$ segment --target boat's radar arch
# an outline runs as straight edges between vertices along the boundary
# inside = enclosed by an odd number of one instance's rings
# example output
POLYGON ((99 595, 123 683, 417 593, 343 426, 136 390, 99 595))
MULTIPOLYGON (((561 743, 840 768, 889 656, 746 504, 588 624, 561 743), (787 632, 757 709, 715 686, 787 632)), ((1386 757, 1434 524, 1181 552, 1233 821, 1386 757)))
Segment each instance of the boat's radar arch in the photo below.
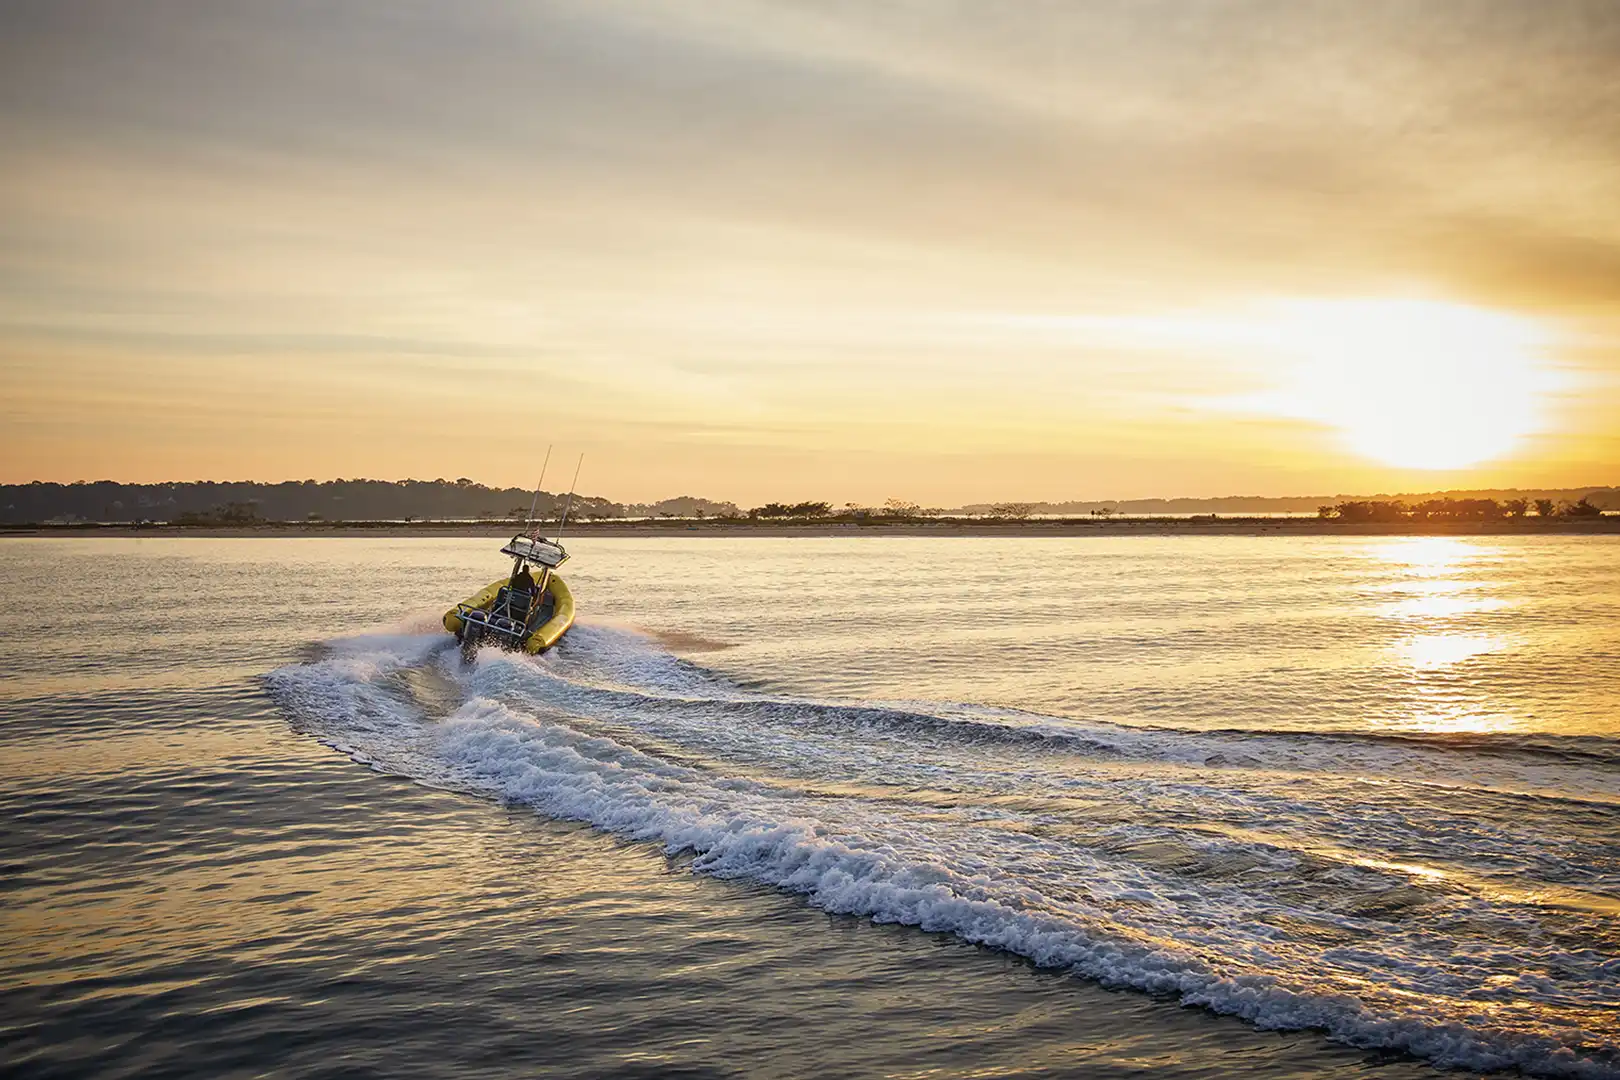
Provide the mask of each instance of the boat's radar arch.
POLYGON ((560 543, 542 538, 519 535, 514 537, 501 549, 501 553, 512 558, 554 569, 570 558, 560 543))

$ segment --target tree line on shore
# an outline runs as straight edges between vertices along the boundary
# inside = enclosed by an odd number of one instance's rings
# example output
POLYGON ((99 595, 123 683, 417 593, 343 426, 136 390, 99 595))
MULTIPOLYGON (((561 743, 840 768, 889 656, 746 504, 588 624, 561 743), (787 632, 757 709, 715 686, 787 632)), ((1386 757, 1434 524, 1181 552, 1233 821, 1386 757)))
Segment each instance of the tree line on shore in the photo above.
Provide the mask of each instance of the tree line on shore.
MULTIPOLYGON (((239 527, 271 522, 389 522, 466 521, 522 523, 533 513, 536 520, 556 523, 569 499, 566 493, 488 487, 463 478, 451 481, 308 480, 273 483, 200 481, 183 483, 127 484, 105 481, 65 484, 41 482, 0 486, 0 524, 17 525, 87 522, 126 523, 152 522, 191 526, 239 527)), ((685 495, 650 503, 620 503, 599 496, 575 495, 569 513, 571 521, 658 518, 773 521, 906 520, 945 515, 951 512, 896 498, 876 507, 850 503, 837 508, 827 501, 773 502, 745 510, 733 503, 685 495)), ((1005 502, 990 510, 989 517, 1027 518, 1034 504, 1005 502)))
POLYGON ((1544 518, 1596 518, 1604 511, 1585 496, 1574 502, 1543 498, 1535 499, 1517 498, 1500 501, 1492 499, 1433 499, 1411 504, 1398 500, 1352 500, 1318 507, 1318 516, 1323 519, 1355 523, 1387 523, 1403 521, 1469 521, 1523 518, 1532 515, 1544 518))
POLYGON ((1006 520, 1023 520, 1035 515, 1035 503, 1010 502, 987 504, 970 514, 963 511, 934 507, 925 507, 906 499, 890 498, 877 507, 850 502, 836 508, 828 501, 790 503, 773 502, 747 510, 746 517, 751 520, 858 521, 869 520, 908 521, 962 516, 985 517, 1006 520))
MULTIPOLYGON (((311 480, 276 483, 206 481, 131 485, 107 481, 66 484, 40 482, 0 486, 0 523, 16 525, 74 521, 128 523, 143 521, 236 526, 260 522, 340 521, 525 520, 533 503, 536 518, 555 522, 568 500, 567 492, 541 492, 537 499, 532 489, 489 487, 463 477, 458 479, 384 481, 367 479, 311 480)), ((620 503, 598 496, 574 495, 570 519, 741 514, 735 504, 685 496, 650 504, 620 503)))
MULTIPOLYGON (((1142 516, 1218 514, 1223 515, 1316 513, 1323 503, 1335 505, 1342 502, 1402 502, 1410 506, 1438 499, 1490 499, 1505 503, 1521 498, 1532 504, 1538 499, 1575 503, 1583 497, 1603 510, 1620 510, 1620 487, 1596 485, 1574 488, 1433 490, 1421 492, 1353 493, 1346 492, 1298 496, 1244 496, 1112 499, 1084 501, 1039 502, 1027 504, 1034 516, 1049 517, 1109 516, 1115 514, 1142 516)), ((993 504, 980 503, 961 507, 962 514, 990 514, 993 504)))
MULTIPOLYGON (((388 522, 469 521, 521 523, 528 519, 532 503, 535 520, 555 523, 568 499, 566 493, 490 487, 462 478, 452 481, 309 480, 278 483, 212 482, 126 484, 104 481, 67 484, 38 482, 0 486, 0 525, 161 522, 203 526, 240 526, 271 522, 388 522)), ((683 496, 652 503, 619 503, 599 496, 575 495, 569 520, 660 518, 769 522, 902 522, 959 516, 1018 522, 1035 516, 1108 518, 1118 512, 1143 513, 1131 503, 1098 504, 1073 512, 1074 504, 999 502, 945 510, 894 497, 877 506, 848 502, 837 506, 827 501, 771 502, 745 510, 730 502, 683 496), (1055 512, 1060 504, 1072 507, 1070 513, 1055 512)), ((1315 507, 1321 518, 1349 523, 1424 520, 1482 520, 1531 516, 1577 518, 1598 516, 1604 508, 1620 508, 1620 491, 1604 488, 1576 498, 1508 498, 1344 499, 1315 507)))

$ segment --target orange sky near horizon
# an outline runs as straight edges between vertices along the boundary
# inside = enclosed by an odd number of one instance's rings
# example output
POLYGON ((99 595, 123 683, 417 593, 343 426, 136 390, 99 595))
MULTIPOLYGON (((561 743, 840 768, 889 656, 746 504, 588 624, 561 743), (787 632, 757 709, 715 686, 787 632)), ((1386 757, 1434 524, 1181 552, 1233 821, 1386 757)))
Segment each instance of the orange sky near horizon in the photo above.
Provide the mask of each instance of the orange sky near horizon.
POLYGON ((630 501, 690 493, 748 503, 777 499, 962 502, 1620 484, 1620 8, 1599 2, 1109 2, 1002 6, 772 2, 294 4, 33 0, 7 5, 0 56, 0 481, 472 477, 491 484, 530 485, 548 443, 562 461, 586 453, 583 489, 630 501))

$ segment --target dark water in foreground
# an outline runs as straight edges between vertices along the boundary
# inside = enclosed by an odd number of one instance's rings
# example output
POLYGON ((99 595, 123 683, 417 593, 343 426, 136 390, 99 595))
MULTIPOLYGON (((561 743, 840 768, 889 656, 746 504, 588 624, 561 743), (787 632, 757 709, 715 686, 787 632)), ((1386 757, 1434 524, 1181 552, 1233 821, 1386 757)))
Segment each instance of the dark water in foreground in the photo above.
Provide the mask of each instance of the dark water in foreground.
POLYGON ((0 595, 14 611, 51 597, 36 633, 8 633, 0 647, 0 883, 0 1060, 12 1075, 1222 1075, 1434 1075, 1413 1053, 1466 1068, 1517 1064, 1536 1074, 1615 1076, 1620 1023, 1619 545, 1609 540, 1131 540, 581 540, 570 578, 592 620, 543 661, 490 656, 464 671, 420 617, 492 577, 487 541, 49 541, 0 544, 0 595))

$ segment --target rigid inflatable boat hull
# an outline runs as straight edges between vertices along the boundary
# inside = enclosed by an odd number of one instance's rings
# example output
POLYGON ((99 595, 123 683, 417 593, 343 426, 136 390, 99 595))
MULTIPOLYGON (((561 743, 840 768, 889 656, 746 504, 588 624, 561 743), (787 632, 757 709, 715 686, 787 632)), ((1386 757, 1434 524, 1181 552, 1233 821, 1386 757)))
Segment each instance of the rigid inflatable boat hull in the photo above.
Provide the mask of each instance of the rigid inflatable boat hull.
MULTIPOLYGON (((535 628, 523 642, 521 649, 530 654, 537 654, 554 646, 574 623, 575 611, 572 594, 561 577, 551 573, 547 579, 545 594, 552 601, 552 614, 547 620, 535 628)), ((488 611, 494 603, 500 590, 509 583, 506 577, 492 583, 444 614, 443 624, 448 632, 461 635, 464 622, 458 613, 461 606, 488 611)), ((491 635, 487 640, 495 640, 498 635, 491 635)))

